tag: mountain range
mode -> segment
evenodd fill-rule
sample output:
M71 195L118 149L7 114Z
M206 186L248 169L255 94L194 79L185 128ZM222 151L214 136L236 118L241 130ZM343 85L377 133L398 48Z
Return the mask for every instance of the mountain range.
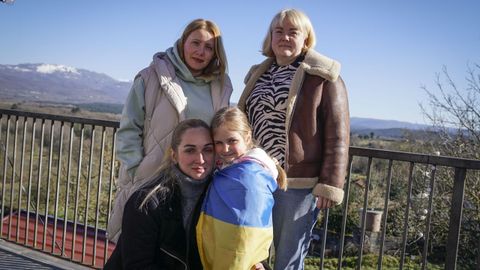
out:
M38 63L36 64L0 65L0 92L3 100L51 102L66 103L90 103L94 102L115 103L121 104L125 101L132 83L119 81L112 78L107 75L83 69L79 69L62 65L42 64Z
M119 113L133 82L126 82L117 80L107 75L83 69L76 68L63 65L58 65L38 63L34 64L28 63L29 64L7 65L0 65L0 91L1 99L17 102L44 102L68 104L88 104L92 103L117 104L115 113ZM389 137L393 137L404 132L404 130L423 130L429 126L393 120L386 120L367 118L351 117L351 129L353 133L369 135L373 130L377 134L383 134Z

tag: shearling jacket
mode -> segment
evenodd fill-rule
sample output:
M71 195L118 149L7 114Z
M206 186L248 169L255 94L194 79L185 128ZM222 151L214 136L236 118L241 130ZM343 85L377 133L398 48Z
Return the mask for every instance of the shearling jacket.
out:
M143 129L129 125L128 119L124 121L124 117L129 117L127 113L123 113L117 137L118 151L124 151L125 158L136 154L139 149L143 149L135 174L130 174L132 164L127 165L119 158L122 162L120 167L114 204L107 229L109 239L116 242L121 231L121 223L124 206L131 194L145 183L157 177L160 172L160 165L171 140L171 135L174 129L180 121L185 120L185 109L187 105L187 100L182 90L180 79L176 74L175 69L168 56L162 52L154 55L153 60L149 67L144 69L136 76L136 80L140 78L144 84L144 122L137 126L143 125ZM233 90L229 77L225 75L223 87L220 78L213 79L210 83L213 106L215 112L228 105L231 94ZM127 140L142 140L133 142Z
M295 73L289 91L287 103L285 128L286 132L285 159L285 169L288 181L288 188L313 188L313 194L327 198L338 204L343 201L343 187L348 160L349 138L350 131L348 102L345 84L339 74L341 64L310 49ZM245 111L246 107L246 100L254 88L255 84L262 74L267 71L275 59L269 58L260 64L252 67L245 79L246 85L238 104L239 108Z

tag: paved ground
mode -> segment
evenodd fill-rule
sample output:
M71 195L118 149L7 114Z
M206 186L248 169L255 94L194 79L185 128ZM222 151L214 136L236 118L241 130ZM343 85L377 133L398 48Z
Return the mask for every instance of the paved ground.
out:
M56 257L19 245L0 239L0 270L22 269L43 270L59 270L63 269L82 270L93 269L79 265L63 259Z

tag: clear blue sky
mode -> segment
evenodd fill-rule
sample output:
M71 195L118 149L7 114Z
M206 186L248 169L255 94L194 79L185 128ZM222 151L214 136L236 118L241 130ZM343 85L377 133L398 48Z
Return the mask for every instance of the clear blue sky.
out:
M303 0L289 1L285 0L199 1L175 1L143 0L139 1L109 0L58 1L50 0L17 0L11 5L0 4L0 64L38 63L61 64L108 74L116 79L131 80L138 71L149 64L153 54L171 46L191 20L201 17L213 20L219 25L223 33L229 64L229 72L234 85L233 103L237 101L243 89L243 79L250 66L259 62L264 58L259 51L271 18L282 8L297 8L305 12L311 19L317 35L316 51L342 62L342 75L347 85L349 95L351 116L399 120L424 124L424 118L419 107L420 102L425 103L426 96L421 88L422 84L435 91L435 76L446 66L454 79L463 86L468 64L480 63L480 1L476 0L367 0L363 1L353 0Z

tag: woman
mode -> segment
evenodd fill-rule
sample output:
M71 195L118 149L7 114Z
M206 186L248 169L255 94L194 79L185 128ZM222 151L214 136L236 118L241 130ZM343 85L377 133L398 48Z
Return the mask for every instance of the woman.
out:
M104 269L202 269L195 238L195 225L198 219L201 201L209 181L209 177L214 165L214 148L208 125L201 120L195 119L182 121L173 132L171 143L171 151L167 155L159 176L143 186L132 195L126 204L122 224L122 230L116 246Z
M117 133L117 150L116 154L121 163L114 205L107 229L109 239L115 242L120 233L123 209L126 202L133 192L149 180L157 178L159 174L159 165L169 144L172 131L181 120L192 118L200 118L209 124L214 113L223 107L228 106L232 90L230 79L226 73L227 63L219 28L212 22L204 19L198 19L191 22L185 29L179 40L170 48L153 56L153 60L150 66L140 71L135 78L133 85L124 107L119 129Z
M269 58L260 64L252 67L245 80L246 85L238 105L246 113L253 130L254 138L267 153L278 160L287 174L288 191L278 190L274 193L273 221L275 254L274 269L303 269L303 261L307 253L312 230L316 220L317 209L326 209L343 201L343 186L348 159L349 137L349 115L346 89L343 81L339 75L340 64L316 52L313 48L315 41L314 30L308 17L303 13L294 9L280 11L273 19L263 43L262 53Z

